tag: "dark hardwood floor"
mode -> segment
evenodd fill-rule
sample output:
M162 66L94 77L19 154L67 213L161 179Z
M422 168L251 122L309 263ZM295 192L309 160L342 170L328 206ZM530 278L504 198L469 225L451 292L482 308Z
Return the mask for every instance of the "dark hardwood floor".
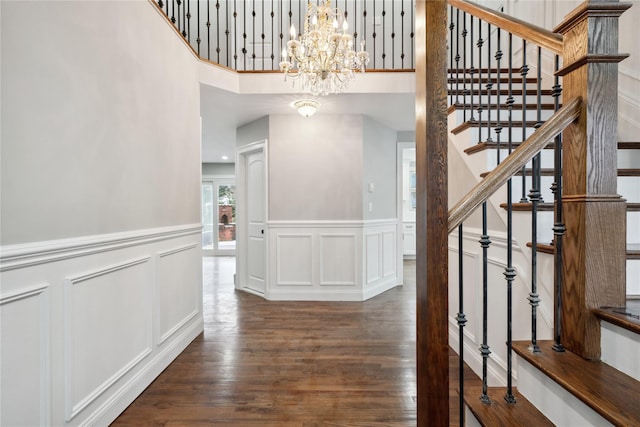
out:
M114 421L113 426L138 425L176 426L181 425L288 426L411 426L416 424L415 312L415 263L405 262L406 284L365 302L271 302L247 293L235 291L232 283L236 259L229 257L203 259L205 331ZM451 425L458 425L457 358L453 352L450 358Z

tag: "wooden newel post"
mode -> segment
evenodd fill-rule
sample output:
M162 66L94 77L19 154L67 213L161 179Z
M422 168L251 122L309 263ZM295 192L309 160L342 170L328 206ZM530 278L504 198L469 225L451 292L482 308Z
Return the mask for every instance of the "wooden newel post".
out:
M417 237L416 271L417 303L417 426L449 426L448 345L448 195L447 168L447 6L445 0L418 0L416 4L416 105Z
M625 305L626 279L626 201L617 194L617 125L618 63L628 55L618 54L618 18L630 5L615 1L597 2L587 1L572 12L555 30L563 35L563 67L558 73L563 76L563 99L567 101L579 96L583 101L583 110L579 120L569 126L563 134L563 202L566 231L563 254L562 327L561 340L566 348L588 359L600 359L600 323L591 311L595 308L606 305Z

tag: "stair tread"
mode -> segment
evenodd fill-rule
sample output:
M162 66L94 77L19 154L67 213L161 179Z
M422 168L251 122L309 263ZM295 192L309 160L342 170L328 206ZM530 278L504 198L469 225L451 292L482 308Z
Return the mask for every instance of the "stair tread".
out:
M497 149L498 145L496 141L479 141L478 143L464 150L465 153L470 155L487 149ZM618 149L635 149L640 150L640 142L618 142ZM522 142L515 141L511 143L513 149L517 148ZM499 148L503 149L507 149L507 142L501 142ZM544 148L548 149L552 149L555 145L551 142ZM517 125L517 122L514 122L514 125Z
M475 88L473 95L483 95L490 94L493 96L498 95L497 88L492 88L491 90L483 89L479 91ZM471 95L471 93L466 93L469 89L460 88L456 89L451 87L448 91L448 95L466 95ZM523 90L521 89L511 89L511 96L523 96ZM526 89L525 95L530 96L537 96L538 94L537 89ZM541 96L553 96L553 90L545 89L540 92ZM506 88L501 88L499 94L505 96L509 95L509 90Z
M469 155L489 149L496 149L498 148L503 149L508 149L507 142L501 142L499 146L495 140L490 142L480 142L465 149L464 152ZM522 142L512 142L512 148L514 149L518 147ZM544 149L553 149L554 147L553 142L550 142Z
M487 127L487 121L468 120L451 130L452 134L456 135L470 128L477 127ZM505 120L495 121L497 120L492 120L488 123L491 128L495 128L499 125L505 128L509 126L509 121ZM532 128L539 124L544 123L533 120L524 122L526 126ZM516 127L521 128L522 120L512 121L511 123Z
M627 299L625 307L604 307L594 310L594 314L601 319L640 335L640 318L633 316L640 316L640 300L634 299Z
M532 203L527 202L522 203L518 202L516 203L512 203L512 209L515 211L531 211ZM552 211L554 203L538 203L538 211ZM634 211L640 211L640 203L627 203L627 212ZM501 208L506 210L507 204L502 202L500 205Z
M628 259L640 259L640 244L629 243L627 244L626 257ZM555 253L555 245L548 243L543 243L537 242L537 251L542 253L553 254ZM532 247L532 242L527 242L526 247Z
M531 211L532 204L528 202L523 203L519 202L516 203L512 203L512 207L513 211ZM538 203L538 211L553 211L554 207L554 203ZM506 210L507 208L507 203L503 203L499 206Z
M448 115L457 110L471 110L471 104L458 104L454 103L448 106ZM492 104L483 103L479 105L485 110L490 109L497 111L496 104L492 103ZM550 110L554 110L555 106L554 104L546 103L541 105L541 109L549 111ZM526 110L535 112L537 109L537 104L526 104ZM517 104L512 104L512 110L517 111L523 110L523 103ZM504 103L500 105L501 112L508 112L508 106ZM477 109L478 105L474 104L473 109Z
M470 76L468 76L460 73L458 77L448 77L448 83L470 84L471 83L477 84L480 78L482 83L486 83L488 80L488 74L486 70L481 73L475 72L472 80ZM522 84L523 80L524 79L520 76L516 77L512 77L512 84ZM538 80L536 77L527 77L526 80L527 83L536 84ZM510 77L502 75L499 82L508 84ZM491 79L492 83L497 84L497 74L492 71Z
M480 401L482 390L481 386L465 387L465 402L467 406L482 426L501 426L516 425L523 427L554 426L552 422L514 388L513 393L516 399L516 404L507 403L504 399L506 392L506 387L491 387L486 391L491 400L491 404L486 404Z
M513 348L514 352L564 388L614 425L623 426L638 425L640 421L640 406L637 399L640 394L640 382L608 365L602 362L586 360L579 356L568 351L561 353L556 352L552 349L553 341L542 341L538 343L541 349L540 353L532 353L529 349L530 342L513 342Z
M633 177L640 176L640 168L618 168L618 177ZM541 176L554 176L554 169L550 168L543 168L540 170ZM532 175L532 168L526 168L524 173L528 176ZM484 172L479 175L483 178L487 176L490 172ZM522 176L522 171L518 171L515 176Z

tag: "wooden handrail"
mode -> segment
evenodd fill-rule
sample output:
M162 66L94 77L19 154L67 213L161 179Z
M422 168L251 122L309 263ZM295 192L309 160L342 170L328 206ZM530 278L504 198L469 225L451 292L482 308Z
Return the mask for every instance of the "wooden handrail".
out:
M448 228L449 234L472 214L477 207L485 201L501 187L515 174L520 170L558 134L564 130L568 125L579 117L582 104L581 99L575 98L566 104L529 137L502 162L481 181L449 211L448 220Z
M551 51L556 54L562 55L563 51L563 36L540 27L534 25L481 5L462 0L448 0L448 4L472 15L528 41L532 42L541 47Z

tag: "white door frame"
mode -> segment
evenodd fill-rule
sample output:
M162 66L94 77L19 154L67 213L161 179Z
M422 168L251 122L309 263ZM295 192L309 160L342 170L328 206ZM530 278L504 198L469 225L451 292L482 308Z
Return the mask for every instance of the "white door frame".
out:
M396 179L397 189L396 193L397 197L396 203L397 211L397 234L399 237L397 240L397 263L398 267L397 271L398 281L399 284L404 284L404 273L403 269L404 253L404 229L403 206L403 150L408 149L415 148L416 144L413 142L398 142L396 159L397 163L396 170L397 174Z
M264 156L264 183L265 187L264 196L265 226L265 232L264 236L265 246L265 294L258 294L268 299L269 288L268 284L269 270L268 235L269 237L268 222L269 219L268 214L268 164L267 141L266 139L239 147L236 151L236 219L237 223L236 232L236 277L235 284L237 289L252 293L256 293L247 287L248 281L247 263L246 265L248 247L247 242L248 237L247 233L248 227L246 213L247 199L247 185L246 181L247 161L247 155L262 151Z
M213 185L215 190L219 185L235 185L236 178L235 175L202 175L202 184L209 183ZM214 249L207 250L203 249L203 256L234 256L237 252L234 250L219 250L218 243L217 235L214 231L215 240ZM214 196L215 201L217 202L217 192Z

